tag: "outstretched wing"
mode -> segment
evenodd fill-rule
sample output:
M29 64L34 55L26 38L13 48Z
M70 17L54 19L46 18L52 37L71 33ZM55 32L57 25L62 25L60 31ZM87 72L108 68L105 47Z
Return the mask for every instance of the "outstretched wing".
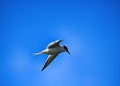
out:
M52 42L49 44L48 44L47 48L52 48L60 46L59 43L63 41L64 40L57 40L53 42Z
M58 54L53 54L55 55L49 55L48 58L45 63L41 71L43 71L54 59Z

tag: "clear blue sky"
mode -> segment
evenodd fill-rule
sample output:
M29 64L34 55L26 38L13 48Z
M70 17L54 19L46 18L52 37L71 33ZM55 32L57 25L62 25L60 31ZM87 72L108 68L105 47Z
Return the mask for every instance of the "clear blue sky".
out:
M120 86L120 57L119 53L120 51L119 47L120 41L119 42L120 34L120 4L119 0L91 0L93 1L87 0L54 0L22 0L2 0L0 3L0 50L1 54L0 55L0 63L1 67L0 72L0 86ZM32 53L40 51L46 48L47 44L50 42L57 40L57 39L61 39L65 40L61 44L67 45L71 54L63 53L58 56L47 68L45 71L41 72L41 69L48 55L33 56Z

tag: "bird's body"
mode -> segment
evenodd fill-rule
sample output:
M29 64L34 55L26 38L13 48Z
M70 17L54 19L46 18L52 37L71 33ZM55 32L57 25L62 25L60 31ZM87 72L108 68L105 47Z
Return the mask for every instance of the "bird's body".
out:
M60 53L65 51L62 46L58 46L60 47L46 49L40 52L36 53L36 54L40 55L38 54L53 54Z
M34 54L37 55L44 54L48 54L49 55L42 69L42 71L48 66L59 53L64 52L68 52L70 54L67 47L66 46L62 46L58 44L63 40L58 40L49 44L48 45L46 49L40 52Z

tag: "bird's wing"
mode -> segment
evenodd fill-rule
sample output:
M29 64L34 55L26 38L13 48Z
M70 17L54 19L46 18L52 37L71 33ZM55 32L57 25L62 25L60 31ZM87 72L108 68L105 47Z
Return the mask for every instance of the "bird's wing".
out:
M64 40L57 40L53 42L52 42L49 44L48 44L47 48L52 48L60 46L59 43L63 41Z
M43 71L54 59L58 54L56 54L52 55L54 54L50 55L49 54L48 58L45 63L41 71Z

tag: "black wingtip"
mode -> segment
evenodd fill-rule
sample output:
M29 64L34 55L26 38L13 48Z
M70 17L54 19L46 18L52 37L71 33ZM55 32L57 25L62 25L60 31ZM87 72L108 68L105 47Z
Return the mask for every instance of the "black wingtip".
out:
M40 70L43 71L45 69Z
M63 40L61 38L60 40L56 40L56 42L62 42Z
M61 41L65 41L61 39L60 41L63 42Z
M44 66L41 71L42 71L46 68Z

